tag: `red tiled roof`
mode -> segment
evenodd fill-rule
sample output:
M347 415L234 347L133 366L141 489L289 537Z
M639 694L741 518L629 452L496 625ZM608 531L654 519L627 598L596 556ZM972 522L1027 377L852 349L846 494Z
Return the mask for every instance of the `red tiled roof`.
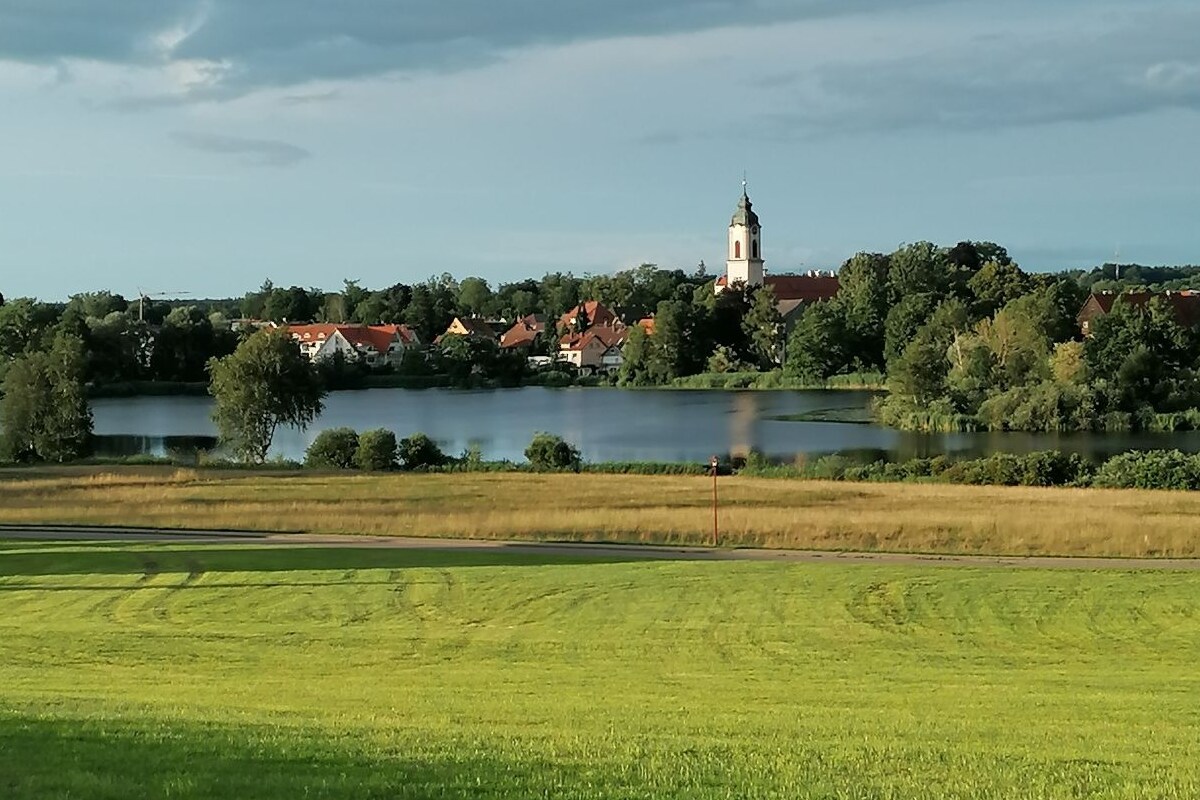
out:
M656 325L654 315L639 320L637 324L648 335L654 335Z
M1134 291L1120 294L1113 292L1092 293L1080 314L1082 315L1087 305L1094 301L1104 314L1110 313L1117 300L1135 307L1142 308L1156 298L1164 300L1172 310L1178 323L1185 327L1192 327L1200 324L1200 293L1189 290L1162 292Z
M560 338L560 349L569 350L581 350L593 341L597 341L606 348L623 346L626 336L627 329L623 327L605 326L595 326L580 334L566 334Z
M378 325L374 326L335 324L288 325L287 330L296 339L308 343L325 341L338 332L354 346L364 348L369 347L382 354L386 354L397 335L404 344L414 343L416 339L412 331L403 325Z
M537 336L545 330L545 317L537 314L531 314L520 319L501 337L500 345L503 349L531 344Z
M568 328L572 326L581 308L585 311L589 327L594 326L610 326L618 321L616 315L609 309L597 301L586 301L564 313L560 318L558 324L560 328Z
M839 282L837 276L819 275L771 275L764 278L764 284L774 290L777 301L792 300L808 301L808 302L831 299L837 295L839 288Z

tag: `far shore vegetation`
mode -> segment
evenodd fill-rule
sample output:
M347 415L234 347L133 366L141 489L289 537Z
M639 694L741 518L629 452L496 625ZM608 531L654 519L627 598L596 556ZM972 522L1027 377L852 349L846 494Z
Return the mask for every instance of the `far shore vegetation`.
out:
M360 324L390 322L406 324L421 344L396 362L377 368L335 359L316 368L326 390L365 388L486 388L589 385L727 390L840 388L886 391L873 408L876 421L910 430L1124 431L1200 429L1200 332L1165 297L1137 303L1119 301L1083 336L1076 318L1091 292L1179 292L1200 282L1200 267L1150 267L1108 264L1094 269L1037 274L1023 272L1001 245L965 241L949 248L918 241L888 254L859 253L842 264L836 298L802 305L785 319L774 305L770 288L733 286L718 294L706 270L662 269L650 264L608 275L579 277L561 272L493 287L480 278L443 275L414 285L400 284L373 290L347 280L340 292L267 284L238 298L172 300L99 291L75 295L66 304L0 296L0 388L13 390L6 377L23 358L50 351L57 336L72 337L80 343L79 381L90 397L204 393L209 385L208 363L227 356L262 323L305 321ZM531 365L529 355L548 359L557 352L559 315L592 298L615 310L629 329L620 366L603 375L586 375L567 364ZM444 334L455 317L512 321L530 314L552 322L524 347L506 350L491 340Z

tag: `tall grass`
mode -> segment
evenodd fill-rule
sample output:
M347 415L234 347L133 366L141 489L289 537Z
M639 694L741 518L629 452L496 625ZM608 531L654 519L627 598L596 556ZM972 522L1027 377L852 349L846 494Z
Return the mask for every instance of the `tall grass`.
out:
M701 476L493 473L357 475L298 473L243 474L204 470L181 473L150 467L143 468L1 473L0 522L97 524L448 537L707 544L711 536L711 479ZM737 476L719 478L721 541L732 546L1030 555L1147 556L1200 556L1200 494L1128 490L787 481Z

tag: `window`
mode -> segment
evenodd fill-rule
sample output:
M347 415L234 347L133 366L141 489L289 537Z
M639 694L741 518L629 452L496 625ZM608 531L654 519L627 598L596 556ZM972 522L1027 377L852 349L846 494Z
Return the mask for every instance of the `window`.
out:
M757 240L752 242L752 256L755 260L759 258L759 244Z
M734 259L741 259L741 252L740 241L734 241Z

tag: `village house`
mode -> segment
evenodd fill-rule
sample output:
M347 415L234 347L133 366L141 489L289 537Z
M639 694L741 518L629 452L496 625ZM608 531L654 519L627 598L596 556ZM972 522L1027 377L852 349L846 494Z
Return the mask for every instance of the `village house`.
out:
M531 347L538 336L546 331L546 317L542 314L529 314L519 320L500 337L500 347L506 349Z
M481 318L469 317L455 317L450 324L445 332L437 337L434 343L438 344L447 336L456 335L470 338L487 340L495 342L500 338L493 327L486 321Z
M558 330L577 331L587 330L592 327L606 327L623 326L615 313L598 301L593 300L583 302L563 314L560 318L558 324Z
M582 374L609 374L617 372L623 363L622 348L626 340L627 328L609 325L592 327L582 333L567 333L560 340L559 360L574 365Z
M338 354L348 362L361 362L370 367L393 366L400 363L406 350L419 346L418 337L407 325L302 324L287 326L288 334L299 344L301 351L310 361L317 362L333 358Z
M1087 337L1092 335L1095 320L1110 313L1118 300L1133 307L1143 308L1155 299L1162 299L1172 311L1177 322L1184 327L1194 327L1200 324L1200 292L1189 290L1168 291L1162 292L1134 291L1119 293L1110 291L1090 294L1076 317L1083 336Z

